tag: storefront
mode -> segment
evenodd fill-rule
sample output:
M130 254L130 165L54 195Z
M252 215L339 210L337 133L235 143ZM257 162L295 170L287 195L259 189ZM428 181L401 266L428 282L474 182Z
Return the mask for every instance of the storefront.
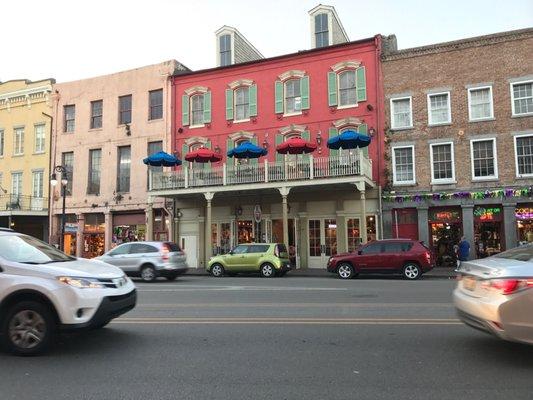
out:
M84 219L83 242L82 257L87 258L93 258L102 255L105 250L105 221L104 214L98 213L92 214L85 214Z
M460 207L441 207L437 208L430 208L428 215L429 224L430 244L434 251L437 259L437 266L444 266L449 265L451 266L455 264L455 255L454 246L459 243L462 235L462 212Z
M113 215L113 224L112 247L114 247L122 243L145 240L146 228L145 217L145 213L127 213L117 214L119 213Z
M474 238L476 258L484 258L503 251L505 246L503 238L504 227L503 218L503 211L501 206L476 206L474 209Z
M169 228L170 220L167 214L164 209L153 209L154 221L154 241L169 241Z
M522 204L517 207L515 211L515 215L517 228L517 238L519 244L533 243L533 204Z
M392 209L392 220L393 224L392 229L392 236L395 238L402 238L407 239L418 240L418 214L416 208L407 208L401 209Z
M66 254L76 256L76 251L77 239L78 223L77 218L75 214L67 214L66 217L65 229L63 241L64 245L63 246L63 250ZM59 217L60 222L62 217Z

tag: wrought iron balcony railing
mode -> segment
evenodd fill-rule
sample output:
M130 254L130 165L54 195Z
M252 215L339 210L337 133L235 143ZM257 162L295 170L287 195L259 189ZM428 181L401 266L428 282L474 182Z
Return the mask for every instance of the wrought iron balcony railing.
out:
M48 198L22 195L8 194L0 195L0 211L48 211Z

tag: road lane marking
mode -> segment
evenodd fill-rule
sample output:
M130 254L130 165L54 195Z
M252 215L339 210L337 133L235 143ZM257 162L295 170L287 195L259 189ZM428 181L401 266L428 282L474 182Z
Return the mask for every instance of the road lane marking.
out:
M447 308L453 308L453 303L408 303L290 303L281 302L277 303L192 303L164 303L160 304L156 303L137 304L135 308L144 308L148 309L159 308L239 308L253 308L257 307L264 308L323 308L338 307L361 308L373 307L402 308L434 308L438 307Z
M351 288L336 288L314 287L276 287L234 286L204 287L190 287L166 289L146 289L138 288L137 290L142 293L147 292L191 292L214 291L343 291L354 290Z

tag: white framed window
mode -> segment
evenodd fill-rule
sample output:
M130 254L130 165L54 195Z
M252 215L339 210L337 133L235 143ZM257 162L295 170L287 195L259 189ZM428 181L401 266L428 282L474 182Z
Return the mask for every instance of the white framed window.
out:
M24 129L25 128L21 127L19 128L15 128L14 131L14 155L20 155L24 154Z
M468 88L469 121L476 121L480 120L491 119L494 117L493 110L492 86L483 86L485 87Z
M356 71L352 69L341 72L337 74L338 78L338 85L339 89L338 93L339 97L338 101L339 107L344 107L357 105L356 80Z
M42 170L36 170L32 172L32 196L36 198L43 198L44 196L44 171Z
M391 148L393 156L392 160L393 168L393 184L397 185L416 184L415 167L414 146L410 145L408 146L400 146Z
M35 125L35 138L34 149L35 153L44 153L45 151L45 125L43 124L38 124L40 125Z
M250 104L249 87L241 87L234 90L234 112L235 112L234 116L235 122L244 121L249 120L250 116Z
M5 139L4 130L2 129L0 129L0 157L3 157L4 155Z
M514 137L515 147L515 154L516 176L519 177L533 177L533 134L528 134L526 135L520 135Z
M302 109L302 103L301 88L300 79L291 79L286 81L284 85L285 89L285 94L284 98L285 102L285 114L291 114L300 113Z
M533 114L533 81L525 81L519 82L511 83L512 115L515 116L529 115Z
M329 45L329 31L328 14L323 13L315 15L315 48L325 47Z
M495 179L498 178L497 160L496 139L472 139L470 142L471 157L472 179L477 180Z
M397 98L392 98L390 101L391 125L392 129L407 129L413 127L412 116L412 97L411 96L407 97Z
M14 172L13 171L12 176L11 194L15 196L18 196L22 194L22 187L23 183L22 179L23 177L23 173L21 172Z
M190 112L191 116L191 126L199 126L204 124L204 94L198 94L191 96L191 102L190 100L191 108Z
M225 34L220 36L219 37L219 48L220 66L227 66L232 64L231 41L231 34Z
M451 123L451 111L450 96L450 92L444 92L440 93L436 93L428 94L427 100L428 106L428 124L431 125L447 124Z
M446 142L444 143L436 143L430 144L430 151L431 173L432 175L431 184L444 184L455 183L454 153L454 147L453 142Z

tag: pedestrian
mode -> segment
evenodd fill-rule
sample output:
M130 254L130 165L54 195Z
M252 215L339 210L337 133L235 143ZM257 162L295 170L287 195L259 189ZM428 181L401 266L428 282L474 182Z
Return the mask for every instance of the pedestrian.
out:
M458 257L460 262L468 260L470 251L470 245L465 236L462 236L461 240L458 246Z

